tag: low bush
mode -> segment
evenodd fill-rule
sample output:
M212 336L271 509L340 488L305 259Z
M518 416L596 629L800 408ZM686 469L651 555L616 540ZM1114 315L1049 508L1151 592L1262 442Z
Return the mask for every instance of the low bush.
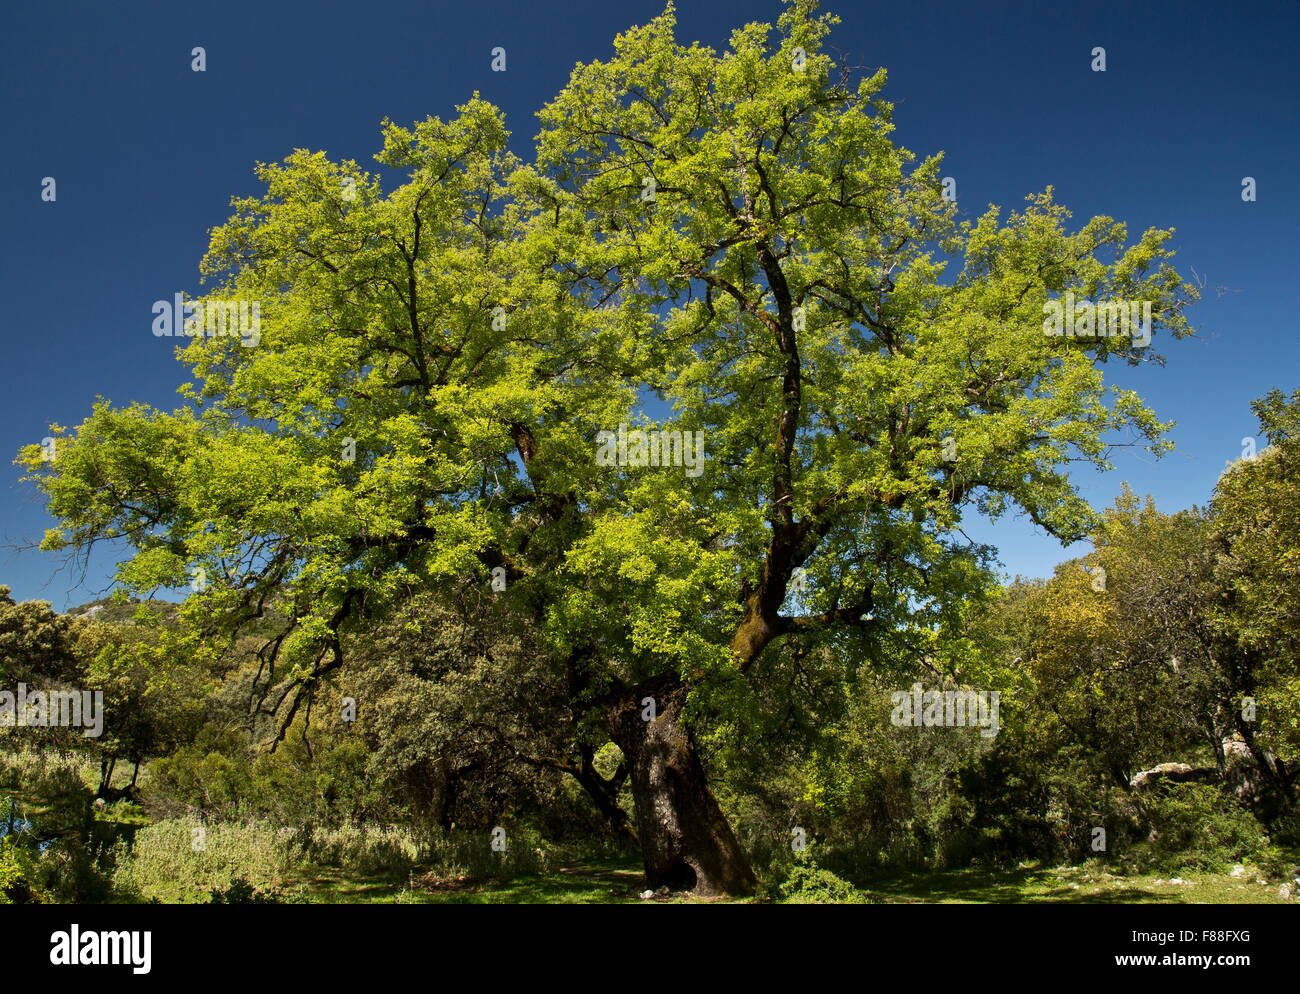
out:
M137 894L142 900L156 898L166 903L205 903L213 891L225 891L239 879L265 892L275 890L287 880L294 855L290 836L264 823L203 823L189 819L175 819L157 823L137 832L131 844L119 843L115 858L114 884L122 891Z

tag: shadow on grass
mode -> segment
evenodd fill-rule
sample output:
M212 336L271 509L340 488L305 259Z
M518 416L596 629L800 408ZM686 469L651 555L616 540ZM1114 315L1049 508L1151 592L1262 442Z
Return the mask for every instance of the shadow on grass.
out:
M499 904L564 903L580 904L638 902L638 893L644 882L639 860L634 859L596 859L564 865L547 875L523 875L509 880L438 876L424 869L418 869L406 874L387 872L364 874L331 867L313 867L301 881L313 901L327 903Z
M978 903L1017 904L1021 903L1076 904L1166 903L1174 896L1132 885L1116 887L1113 883L1102 885L1099 892L1086 889L1085 883L1074 887L1051 871L1037 867L1023 867L1011 870L975 869L883 875L864 880L864 889L886 903Z

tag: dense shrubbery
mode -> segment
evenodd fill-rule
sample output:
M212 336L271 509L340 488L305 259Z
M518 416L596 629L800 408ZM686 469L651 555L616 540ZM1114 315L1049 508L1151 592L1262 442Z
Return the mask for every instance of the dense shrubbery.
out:
M284 886L294 865L290 834L265 823L215 822L206 824L188 818L160 821L137 832L132 844L118 843L114 881L123 891L137 894L145 900L156 898L166 903L204 903L213 890L223 890L239 879L271 892Z
M118 844L114 882L121 893L166 903L204 903L219 893L225 903L251 903L237 898L256 892L281 901L299 890L303 873L314 866L331 867L355 876L406 875L416 869L444 877L476 879L509 879L517 875L543 873L550 867L553 847L528 828L514 828L507 834L505 851L492 851L487 834L460 830L419 836L406 827L351 823L335 828L305 826L298 830L262 822L201 822L187 818L159 822L138 832L132 845Z
M1151 800L1142 824L1150 829L1146 838L1136 843L1132 850L1132 862L1140 869L1167 872L1186 870L1222 871L1243 860L1258 861L1269 854L1268 839L1259 821L1222 790L1213 786L1187 783L1174 785Z

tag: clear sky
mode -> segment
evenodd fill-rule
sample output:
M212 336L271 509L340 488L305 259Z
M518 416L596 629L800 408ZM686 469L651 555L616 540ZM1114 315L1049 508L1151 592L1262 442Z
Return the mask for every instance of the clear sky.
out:
M303 147L368 164L379 145L377 123L447 116L475 90L504 109L519 153L527 156L536 130L535 111L563 85L574 63L607 57L616 32L658 14L662 0L481 0L475 3L356 2L85 2L7 0L0 11L0 219L0 325L5 357L1 402L0 583L62 609L104 594L114 556L96 556L87 575L31 548L52 522L10 459L54 424L80 424L96 396L173 408L187 371L174 360L172 340L152 336L152 302L199 289L197 268L210 228L226 220L230 196L258 192L251 166ZM1154 344L1169 359L1165 367L1112 368L1114 382L1138 389L1175 428L1176 451L1158 462L1124 449L1112 473L1078 478L1095 505L1109 503L1125 480L1169 511L1205 502L1225 461L1241 456L1241 439L1257 431L1247 403L1269 389L1300 387L1300 348L1292 309L1300 258L1295 237L1300 196L1300 3L1187 2L1023 3L827 0L843 21L830 41L850 64L889 69L899 142L921 155L943 150L964 213L977 216L989 202L1018 208L1026 195L1052 184L1079 224L1098 213L1125 220L1134 234L1150 226L1175 227L1179 269L1204 278L1203 300L1190 311L1198 339ZM731 28L750 20L775 21L779 0L678 0L680 39L723 48ZM967 530L998 545L1007 572L1043 576L1070 553L1025 520ZM507 50L507 72L491 72L491 49ZM206 49L206 72L191 71L193 47ZM1242 202L1242 179L1256 179L1257 201ZM1106 72L1091 71L1093 48L1105 47ZM57 201L41 200L44 177L56 179Z

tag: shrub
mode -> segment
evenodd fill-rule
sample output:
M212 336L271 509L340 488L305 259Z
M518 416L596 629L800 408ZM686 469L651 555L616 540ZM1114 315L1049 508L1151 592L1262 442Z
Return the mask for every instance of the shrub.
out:
M1259 823L1250 813L1215 786L1187 783L1173 785L1157 794L1149 804L1152 829L1148 838L1135 847L1134 857L1137 866L1165 872L1187 869L1221 871L1232 863L1254 858L1267 850L1267 840Z
M798 858L794 863L787 875L776 887L776 896L785 903L812 904L857 904L868 903L866 896L851 884L827 870L815 865L811 858Z
M404 826L347 823L337 828L311 827L298 835L304 856L312 862L361 874L407 872L421 866L438 876L461 876L479 879L508 879L518 875L545 873L552 861L553 847L529 826L511 827L504 852L492 851L488 831L461 829L423 833Z
M359 824L349 822L337 828L315 828L307 831L304 842L307 857L314 862L363 874L391 871L406 872L422 861L427 847L411 830L405 827Z
M124 891L136 893L144 899L157 898L165 903L204 903L214 890L227 891L238 879L267 892L278 887L288 875L292 863L291 840L264 823L217 823L205 825L187 818L160 822L137 832L130 846L119 842L113 883ZM202 849L195 849L193 829L204 828Z
M430 839L427 860L433 872L445 876L465 876L478 879L509 879L519 875L540 874L547 872L552 862L552 848L534 829L524 826L512 826L508 832L505 852L496 852L491 849L489 834L485 831L456 830L438 834Z
M86 780L87 771L92 768L80 757L66 756L56 752L41 752L29 749L11 752L0 750L0 790L12 791L24 797L39 800L41 806L51 810L44 819L48 825L51 814L68 815L73 822L79 822L94 794Z
M44 891L39 856L22 833L14 833L0 837L0 904L49 903L51 896Z

